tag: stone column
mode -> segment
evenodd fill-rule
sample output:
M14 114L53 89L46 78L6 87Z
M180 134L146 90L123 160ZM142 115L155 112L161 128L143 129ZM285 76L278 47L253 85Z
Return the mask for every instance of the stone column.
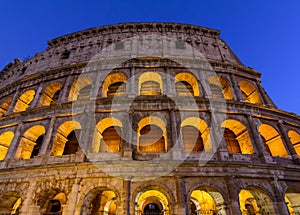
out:
M204 71L199 71L199 74L198 72L200 79L198 83L199 86L201 86L201 91L204 98L211 98L211 92L207 89L210 88L209 85L206 75L204 75Z
M138 89L138 86L135 86L135 69L133 66L130 70L130 78L128 83L127 81L126 93L129 97L134 98L138 93L135 89L139 90Z
M99 75L99 72L95 72L94 80L95 78L93 85L92 85L93 87L91 91L90 97L91 95L91 100L95 100L98 97L100 89L102 89L102 84L104 80L103 80L101 75ZM102 96L102 92L100 92L101 95L99 96Z
M260 84L255 82L258 89L259 94L261 99L262 99L263 104L267 105L268 106L272 107L276 106L274 104L267 95L266 93Z
M12 101L8 109L7 110L6 115L10 114L12 113L17 102L20 95L19 90L20 90L20 86L21 85L17 86L15 93L12 99Z
M191 209L187 207L188 203L187 195L186 190L185 179L181 177L180 177L176 179L176 187L177 193L176 191L177 199L177 203L175 208L176 210L174 215L181 215L186 214L184 215L190 214L189 210Z
M40 99L42 92L43 88L41 86L41 84L40 84L37 90L36 90L34 98L30 106L31 107L35 107Z
M14 137L11 143L5 158L4 160L7 160L14 159L14 156L16 152L19 145L19 141L21 137L23 130L24 125L23 122L20 122L14 133Z
M258 130L255 125L259 123L256 123L251 115L246 115L246 117L250 130L249 134L252 140L254 146L257 151L258 154L261 161L261 162L266 163L272 163L273 161L273 160L272 156L265 151L264 144L262 139L260 135Z
M27 190L26 191L26 195L25 199L22 199L22 201L21 214L28 215L36 214L40 214L40 207L35 205L32 204L34 204L32 196L33 197L35 195L37 183L35 182L37 181L31 180L29 184L29 186Z
M169 150L172 149L173 159L177 160L181 160L182 158L183 146L183 142L182 138L179 138L179 134L177 130L177 123L176 110L172 109L169 112L170 121L171 129L171 142L172 142L170 147Z
M75 178L75 182L72 187L71 191L68 196L68 205L67 210L63 211L63 215L68 215L72 214L76 215L80 215L81 206L80 204L80 207L77 207L78 202L78 195L80 191L81 183L82 179L81 178L77 178L76 180Z
M71 84L74 80L74 77L72 76L68 76L65 81L63 85L62 91L61 92L59 96L58 102L61 103L68 102L68 98L70 90Z
M292 158L299 161L299 157L296 152L290 139L288 136L287 131L284 126L284 121L280 120L279 120L277 124L278 124L279 131L281 136L282 136L284 141L283 142L286 149L289 155L293 157Z
M289 214L288 208L284 198L285 194L284 195L284 190L277 178L274 178L274 181L272 182L273 188L275 195L276 202L273 202L273 203L275 206L275 213L278 214Z
M133 213L133 208L131 211L131 201L132 203L131 196L131 178L128 179L124 180L123 181L123 188L122 203L124 214L129 215Z
M170 97L172 97L176 96L176 89L174 80L172 80L173 76L172 74L171 76L171 70L169 68L165 67L164 70L164 74L168 74L166 76L166 92L164 92L164 94Z
M236 79L237 78L233 75L235 74L230 74L230 78L233 88L233 92L235 96L235 98L239 101L244 101L244 98L241 91Z
M54 125L56 118L55 116L50 119L48 124L47 131L43 140L43 143L39 152L39 156L43 156L46 155L48 147L50 143L52 135Z
M225 180L227 185L229 200L229 206L227 207L231 212L232 215L242 215L239 204L239 195L238 188L236 185L237 182L236 181L234 177L226 177Z
M122 155L123 157L128 159L132 159L133 145L137 143L136 142L134 143L133 137L134 131L132 127L133 113L135 112L131 110L129 110L128 115L128 121L126 122L124 122L124 128L123 126L122 136L126 137L124 138L126 139L122 140L123 144L122 145Z

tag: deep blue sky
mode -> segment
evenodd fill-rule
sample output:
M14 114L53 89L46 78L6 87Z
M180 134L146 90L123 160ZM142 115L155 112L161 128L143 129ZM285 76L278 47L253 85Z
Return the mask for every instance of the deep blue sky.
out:
M50 1L32 0L0 0L0 24L1 28L0 41L0 71L15 58L25 59L45 50L48 40L69 33L103 25L125 22L152 21L164 21L194 24L221 30L221 36L229 45L246 66L251 66L256 70L262 72L262 85L279 108L300 115L300 0L219 0L175 0L171 1L157 0L119 0L92 0L88 1L68 0L54 0Z

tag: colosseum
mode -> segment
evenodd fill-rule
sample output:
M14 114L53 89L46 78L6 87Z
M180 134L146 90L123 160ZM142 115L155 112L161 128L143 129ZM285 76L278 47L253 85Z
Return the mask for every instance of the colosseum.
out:
M0 215L43 215L198 215L202 214L221 215L300 215L300 116L278 109L261 85L261 74L250 67L246 67L220 37L220 31L194 25L171 23L124 23L93 28L59 37L49 41L46 50L25 61L16 59L0 72Z

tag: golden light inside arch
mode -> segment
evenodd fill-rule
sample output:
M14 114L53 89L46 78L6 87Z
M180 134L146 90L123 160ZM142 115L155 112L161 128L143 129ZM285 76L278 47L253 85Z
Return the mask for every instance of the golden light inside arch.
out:
M242 154L252 154L254 153L254 149L247 129L242 123L236 120L228 119L229 120L225 120L221 125L223 128L227 128L231 130L236 136L236 140L238 141Z
M74 120L70 121L67 121L60 125L57 131L55 139L53 143L53 146L51 151L51 155L54 156L60 156L62 155L64 150L65 144L68 140L67 137L72 131L76 130L81 129L81 126L79 122Z
M9 148L12 141L14 137L14 133L10 131L9 131L2 133L0 136L0 160L3 160L6 156L8 149Z
M209 84L212 84L218 87L221 91L223 95L226 100L232 100L233 98L233 94L231 88L231 87L228 81L222 77L218 76L210 76L208 80Z
M153 198L153 197L159 200L162 205L164 210L167 211L168 211L170 210L169 206L169 202L167 197L161 192L157 190L149 190L138 194L137 197L136 201L138 209L138 210L142 210L146 205L147 204L151 203L150 202L146 200Z
M300 155L300 134L297 132L293 130L292 130L288 132L288 135L290 139L292 144L296 151L299 157Z
M54 82L54 83L49 84L46 88L42 94L38 105L41 106L48 106L53 102L53 98L56 92L62 88L62 83L58 82Z
M160 93L163 94L163 85L161 76L158 73L154 72L146 72L141 75L140 75L139 79L138 88L139 89L138 92L140 96L141 94L141 90L142 84L146 82L151 81L158 83L160 88ZM143 96L144 95L152 95L153 93L150 89L148 92L144 92Z
M288 154L282 141L282 139L281 137L274 127L271 126L266 124L261 124L259 128L259 133L263 136L266 141L266 143L268 146L271 152L272 157L273 156L277 156L286 157L288 156Z
M257 203L254 197L250 191L243 189L242 189L239 194L239 197L240 209L242 213L243 214L247 212L248 212L246 207L246 203L247 204L253 205L252 206L254 210L254 211L258 213L260 209L257 205Z
M66 204L67 200L67 198L65 194L63 193L59 193L52 199L55 200L59 200L61 204L64 204L62 205Z
M85 77L81 76L81 77L74 81L71 87L69 94L69 101L73 101L77 100L80 94L80 90L88 86L92 85L92 78L90 77Z
M213 150L213 148L210 134L210 130L208 127L208 126L205 121L200 118L194 117L188 117L183 120L181 124L181 128L185 126L192 126L199 130L201 134L201 135L204 145L205 152L212 152Z
M178 73L175 77L174 83L176 84L179 81L185 81L189 83L192 87L193 88L194 96L200 96L200 94L197 80L195 76L189 73L185 72L180 72L182 73Z
M119 82L123 82L121 83L125 84L127 79L125 75L126 74L120 73L111 73L113 74L109 74L105 79L102 86L102 95L103 97L107 97L108 96L107 94L109 86L113 84Z
M25 92L18 98L17 102L14 108L13 112L19 112L24 111L28 108L29 108L31 103L34 98L35 94L35 91L33 90L29 90Z
M112 117L113 118L105 118L99 121L96 126L94 133L93 143L92 148L92 152L97 153L99 152L101 139L103 138L102 134L105 130L106 129L110 127L118 127L123 128L122 123L121 121L117 119ZM120 136L122 135L120 134L119 134Z
M5 115L12 101L12 97L9 97L7 98L1 103L0 108L0 116L1 116Z
M20 140L20 142L17 150L15 155L15 159L30 159L34 146L36 143L36 141L40 136L45 134L46 132L45 126L37 125L36 126L32 126L32 127L25 131Z
M238 83L240 84L239 85L240 89L243 93L245 101L250 103L257 104L262 104L258 90L250 83L246 81L242 81Z
M196 206L197 210L210 211L216 211L215 202L213 198L210 194L204 191L200 190L194 190L191 195L191 201L193 201Z

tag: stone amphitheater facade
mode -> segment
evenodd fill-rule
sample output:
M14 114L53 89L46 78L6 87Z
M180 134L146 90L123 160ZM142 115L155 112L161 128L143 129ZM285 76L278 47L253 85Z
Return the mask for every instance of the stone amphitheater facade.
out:
M300 117L278 109L261 86L260 73L249 67L245 67L219 35L219 31L193 25L170 23L124 23L93 28L63 36L49 41L47 49L24 62L17 58L0 72L0 214L87 215L93 214L110 215L176 215L215 214L222 215L255 214L300 214Z

